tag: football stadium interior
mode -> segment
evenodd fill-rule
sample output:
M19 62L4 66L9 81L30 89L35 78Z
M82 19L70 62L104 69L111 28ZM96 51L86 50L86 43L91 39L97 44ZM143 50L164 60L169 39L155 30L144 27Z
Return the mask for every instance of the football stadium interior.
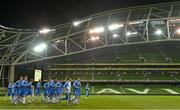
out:
M176 95L180 94L180 24L180 2L172 2L170 3L158 4L125 8L121 9L113 10L92 15L83 18L76 21L47 28L41 30L37 29L18 29L0 26L0 77L1 95L5 95L7 86L9 82L18 80L20 76L28 76L28 79L34 79L35 75L35 70L42 70L42 80L46 81L50 78L64 81L65 79L70 78L74 80L79 77L84 87L87 82L90 83L91 94L110 94L133 95L131 94L142 95Z

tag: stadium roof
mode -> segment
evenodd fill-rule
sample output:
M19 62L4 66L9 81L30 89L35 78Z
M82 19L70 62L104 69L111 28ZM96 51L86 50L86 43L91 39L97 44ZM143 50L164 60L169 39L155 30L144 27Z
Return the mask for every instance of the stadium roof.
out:
M142 6L132 7L114 10L109 11L88 16L73 22L68 23L50 27L40 31L39 29L17 29L0 26L0 54L1 58L0 65L15 65L33 62L55 58L79 53L102 48L116 46L135 44L150 43L156 42L173 41L179 41L180 35L180 2L172 2L170 3L158 4ZM35 47L43 43L44 51L34 51ZM39 48L42 50L41 45Z

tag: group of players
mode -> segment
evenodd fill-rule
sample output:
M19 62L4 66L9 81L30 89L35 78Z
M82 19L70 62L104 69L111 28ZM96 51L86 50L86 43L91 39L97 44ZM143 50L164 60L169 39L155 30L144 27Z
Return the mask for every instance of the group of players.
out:
M82 89L81 85L80 78L77 78L71 85L71 79L68 79L63 82L57 80L53 80L51 79L48 81L44 81L45 83L43 84L40 79L34 88L34 92L33 89L33 80L28 81L27 78L28 80L27 76L23 77L19 77L21 78L15 82L16 83L11 82L8 87L8 91L7 96L10 97L11 102L14 104L22 103L23 104L35 102L38 100L41 95L42 95L42 103L47 103L45 102L52 103L58 103L63 100L66 100L68 105L72 102L75 104L77 104L79 103L79 99L81 95L81 89ZM85 88L86 92L86 99L89 95L89 89L90 91L89 83L87 83ZM73 90L74 96L75 97L71 98L71 90L73 86ZM65 96L64 98L60 97L64 94L65 94ZM34 99L33 96L33 91L34 93ZM43 87L43 91L41 91L42 89Z

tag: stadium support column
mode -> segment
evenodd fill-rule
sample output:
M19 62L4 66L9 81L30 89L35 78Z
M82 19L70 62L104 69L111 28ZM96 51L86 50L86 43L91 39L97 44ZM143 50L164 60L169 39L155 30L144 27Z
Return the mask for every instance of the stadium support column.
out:
M91 88L92 92L91 90L92 94L94 94L94 86L95 82L94 84L95 77L94 79L95 75L95 71L93 69L92 72L92 90ZM94 68L94 67L93 66L93 68Z
M15 67L14 65L11 65L9 68L8 81L9 82L14 81L14 77Z

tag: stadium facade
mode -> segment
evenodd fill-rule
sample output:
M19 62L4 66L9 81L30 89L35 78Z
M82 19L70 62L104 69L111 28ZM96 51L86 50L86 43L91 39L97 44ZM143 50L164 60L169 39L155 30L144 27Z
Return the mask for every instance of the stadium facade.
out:
M118 9L92 15L85 17L76 21L51 27L48 29L40 31L37 29L18 29L1 26L0 29L0 53L1 57L0 66L1 86L6 86L9 81L17 80L20 75L27 75L31 78L34 78L34 69L39 69L43 71L43 75L42 79L46 80L49 78L56 78L60 80L63 80L68 77L73 79L80 77L84 83L89 82L93 87L102 88L101 90L94 90L96 94L104 88L108 89L109 85L113 85L116 89L120 87L120 93L131 91L130 93L135 90L126 88L134 87L151 89L152 88L158 88L158 91L163 90L160 92L151 92L151 94L162 93L166 92L175 94L178 93L177 87L179 86L180 70L180 58L179 60L180 53L179 49L180 29L180 2L172 2L170 3L158 4L125 8L123 9ZM35 51L34 47L43 43L47 46L43 52ZM166 89L162 89L165 87L171 88L171 92Z

